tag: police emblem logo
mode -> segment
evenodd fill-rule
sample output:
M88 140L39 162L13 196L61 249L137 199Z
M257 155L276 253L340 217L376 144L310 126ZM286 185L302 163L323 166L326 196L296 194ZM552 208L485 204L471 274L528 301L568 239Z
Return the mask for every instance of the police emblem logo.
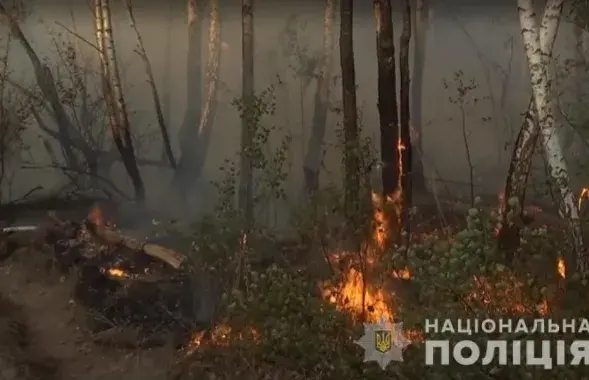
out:
M375 347L376 351L384 354L391 350L392 346L392 332L389 330L378 330L374 332L375 336Z
M378 363L380 367L384 370L391 361L399 362L403 362L402 351L411 343L403 334L403 323L393 323L382 316L379 323L364 323L364 335L358 340L354 342L365 349L364 362L373 361Z

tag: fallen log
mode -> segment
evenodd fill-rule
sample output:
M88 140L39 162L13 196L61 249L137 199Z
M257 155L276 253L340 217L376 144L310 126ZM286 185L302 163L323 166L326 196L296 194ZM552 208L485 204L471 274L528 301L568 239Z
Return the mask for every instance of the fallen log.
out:
M175 269L179 269L186 260L186 256L169 248L156 244L146 243L124 235L112 228L95 224L90 221L86 221L85 226L90 233L100 242L103 244L113 246L123 246L131 250L144 253L153 258L163 261Z
M215 280L203 273L196 274L195 268L183 264L188 261L186 256L160 242L146 241L130 237L108 225L87 220L80 222L64 221L51 211L45 222L40 224L36 234L38 238L38 252L49 253L65 273L75 277L74 298L87 312L89 327L95 332L102 331L113 326L141 330L141 341L163 327L172 334L181 336L195 325L206 324L214 311L219 295L211 290L217 288L207 284Z

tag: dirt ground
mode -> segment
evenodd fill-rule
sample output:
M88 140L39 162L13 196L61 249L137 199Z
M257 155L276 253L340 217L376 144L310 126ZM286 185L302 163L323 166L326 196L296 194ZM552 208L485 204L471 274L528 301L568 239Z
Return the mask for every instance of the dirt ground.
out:
M59 372L55 379L72 380L76 379L93 380L105 379L148 380L168 379L169 365L175 361L175 352L172 346L144 349L124 349L109 347L95 342L85 323L86 317L81 306L77 306L72 297L73 279L60 274L48 264L48 260L39 252L23 248L7 260L0 262L0 294L22 307L22 313L30 331L29 338L32 347L55 358ZM28 380L32 377L16 376L8 379ZM4 342L0 342L0 349Z

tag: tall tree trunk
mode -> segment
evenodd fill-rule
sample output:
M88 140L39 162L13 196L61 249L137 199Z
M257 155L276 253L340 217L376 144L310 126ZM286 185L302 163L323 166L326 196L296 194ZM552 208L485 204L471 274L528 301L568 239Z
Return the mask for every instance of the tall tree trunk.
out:
M502 248L512 251L519 245L519 235L522 222L525 217L523 213L527 184L532 165L533 156L540 132L537 123L537 115L534 96L532 96L525 114L522 126L516 138L507 176L504 197L505 203L502 207L503 219L503 225L499 233L499 243ZM541 24L541 37L540 41L542 54L546 60L550 60L558 29L564 0L551 1L545 8ZM508 201L514 197L518 200L517 204ZM507 220L508 214L513 216L513 220ZM516 205L520 205L519 210L515 209ZM512 215L517 212L521 213L518 215Z
M194 178L199 179L206 160L206 156L210 145L210 139L218 105L218 87L220 71L221 53L221 24L219 0L210 0L210 10L208 44L208 56L206 68L206 83L205 90L206 98L198 128L198 136L196 148L195 165L193 174Z
M422 139L423 121L422 98L426 49L427 34L429 19L429 7L426 0L416 0L416 4L414 13L414 34L413 65L411 87L411 126L414 130L412 141L413 152L412 179L412 185L417 190L424 191L426 190L423 160L423 146Z
M195 147L198 137L198 124L202 117L201 113L202 108L202 16L199 7L198 0L187 0L188 45L187 61L186 102L186 107L183 121L180 130L178 134L180 146L180 157L178 161L178 168L174 175L174 183L177 188L180 197L185 199L188 188L194 181L192 171L196 155L196 151Z
M322 158L322 151L326 127L327 117L329 106L330 85L333 69L333 25L335 13L334 6L334 0L325 0L325 6L324 17L322 67L321 75L317 79L317 87L314 100L314 111L312 123L312 132L309 141L303 169L305 188L304 190L310 199L315 195L319 187L319 176Z
M377 65L378 69L378 105L380 128L380 143L382 187L383 202L393 201L392 207L383 208L383 216L386 220L388 226L386 230L391 236L383 236L383 243L386 247L390 241L396 241L400 238L401 226L399 218L399 204L395 201L401 192L400 183L400 175L399 126L397 96L394 33L391 4L391 0L373 0L373 14L376 31Z
M380 125L380 139L382 170L382 189L384 198L395 198L395 193L399 191L399 152L398 148L399 130L398 108L396 94L396 77L395 54L391 4L391 0L373 0L373 15L375 20L377 53L378 77L378 106Z
M353 0L342 0L340 11L341 16L340 29L340 59L342 78L343 117L344 139L345 201L346 214L351 228L356 224L359 212L359 200L360 182L359 173L360 169L359 158L359 134L358 129L354 55L353 44Z
M574 60L575 70L573 75L575 80L574 103L576 107L581 107L585 99L584 91L583 87L586 82L586 70L587 70L585 54L587 50L586 42L584 39L584 32L583 28L576 24L574 25L575 51ZM574 157L575 163L572 170L576 173L579 168L578 162L581 162L582 158L586 151L586 143L580 136L573 126L567 125L565 128L565 135L568 141L570 142L567 148L572 156ZM578 188L575 185L575 190Z
M400 104L399 145L400 160L399 164L400 172L401 206L401 215L402 225L407 237L409 237L409 215L408 211L412 203L412 181L413 177L412 172L412 149L410 127L410 80L409 57L409 51L411 35L411 11L410 0L402 0L403 28L400 40L400 56L399 61L400 83Z
M128 15L131 28L133 29L136 35L137 43L137 48L136 50L140 56L144 64L148 83L149 84L156 113L158 124L164 147L165 152L170 165L174 169L176 169L176 161L172 149L168 131L161 104L151 64L144 45L142 37L138 29L131 0L125 0Z
M111 111L112 113L110 127L113 139L122 159L124 165L134 187L136 200L140 203L144 203L145 199L145 190L142 178L136 161L130 128L130 124L126 108L118 67L112 26L109 0L96 0L100 5L101 12L100 15L102 23L102 28L101 33L96 32L99 39L98 46L102 45L103 51L102 55L106 54L107 65L102 64L108 71L102 74L107 78L104 82L109 84L108 88L111 98Z
M536 108L538 125L552 181L552 185L557 187L560 192L559 209L562 217L568 222L575 261L575 269L583 274L588 268L589 261L583 246L579 216L575 198L570 189L568 171L560 143L553 114L555 107L552 90L552 81L549 68L549 60L543 57L541 38L547 33L546 29L538 30L535 13L532 0L518 0L518 10L524 46L530 70L533 95ZM562 13L562 0L550 0L546 6L546 12L552 9L556 18L560 18Z
M163 76L162 85L163 89L162 100L163 117L166 124L171 126L171 62L172 48L171 50L172 42L172 33L174 20L173 3L169 1L168 8L168 13L166 23L166 33L164 55ZM167 158L167 148L164 141L162 148L161 161L165 162Z
M248 150L252 143L252 119L249 115L254 111L254 53L253 6L253 0L242 0L241 4L242 12L242 98L244 109L242 116L241 139L240 177L240 182L238 198L238 205L245 219L247 230L253 225L253 170L251 161Z

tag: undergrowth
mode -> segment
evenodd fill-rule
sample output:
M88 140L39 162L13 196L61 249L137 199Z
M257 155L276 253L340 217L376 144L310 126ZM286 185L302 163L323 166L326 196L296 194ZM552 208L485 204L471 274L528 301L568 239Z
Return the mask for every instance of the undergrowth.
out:
M491 335L487 334L458 335L451 331L424 335L425 319L459 319L552 318L557 321L564 317L581 316L586 310L585 296L579 294L573 309L564 300L565 279L557 272L556 263L566 250L557 228L530 225L522 230L520 248L509 261L497 247L496 230L501 221L497 211L476 201L465 217L464 228L451 234L441 231L414 231L410 247L378 248L371 239L372 230L364 231L361 253L343 251L345 236L340 228L342 196L336 186L331 186L321 192L312 207L298 210L299 220L295 227L300 246L294 255L286 253L284 237L266 227L257 224L246 234L233 201L240 172L231 160L224 166L225 180L217 184L220 196L216 213L198 223L195 235L195 261L209 269L223 287L222 304L211 335L199 342L198 347L182 361L177 372L177 379L184 380L199 378L224 379L391 379L532 379L582 378L589 375L585 367L561 366L548 371L540 367L506 367L493 362L486 366L425 366L425 339L472 339L479 343L492 339L530 340L571 338L550 334ZM342 284L351 270L366 274L367 288L381 290L395 321L402 321L412 343L404 352L404 363L392 363L383 371L374 363L364 363L364 351L354 342L363 335L362 313L351 309L352 301L335 303L326 296L325 284ZM273 153L280 158L257 159L257 170L263 171L267 163L274 163L272 170L280 176L288 144L284 143ZM281 194L282 177L278 180L258 181L258 189L272 187L266 194ZM402 269L411 274L409 279L400 279L390 274ZM369 274L365 259L369 256L374 260ZM269 144L269 131L265 130L264 144ZM342 287L333 286L330 295L337 293ZM256 202L269 201L267 196L256 198ZM579 281L577 277L565 280L567 284ZM367 314L374 305L365 304ZM273 151L258 148L254 151Z

